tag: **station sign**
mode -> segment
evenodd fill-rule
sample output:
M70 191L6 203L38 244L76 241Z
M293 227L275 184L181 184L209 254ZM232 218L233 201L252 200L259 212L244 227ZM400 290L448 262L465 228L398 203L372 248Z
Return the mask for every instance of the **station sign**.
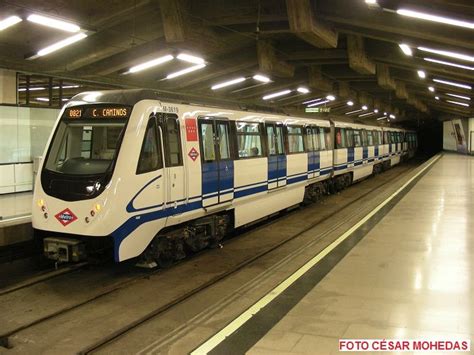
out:
M308 113L328 113L332 110L331 109L330 107L317 107L313 108L305 108L305 112Z

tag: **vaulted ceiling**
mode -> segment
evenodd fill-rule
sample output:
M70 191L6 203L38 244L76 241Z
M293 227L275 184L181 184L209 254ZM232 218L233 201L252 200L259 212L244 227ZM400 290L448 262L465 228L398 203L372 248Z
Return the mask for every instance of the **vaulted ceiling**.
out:
M474 27L467 28L399 15L396 10L407 9L474 23L474 1L467 0L378 0L374 6L363 0L162 0L158 1L138 0L16 0L0 2L0 20L15 15L25 20L0 32L0 66L24 72L82 81L92 87L99 85L152 88L161 91L166 95L179 95L196 102L200 99L236 103L250 107L276 107L283 110L303 112L308 105L330 107L331 113L372 123L384 113L393 114L398 122L412 122L419 118L474 117L470 101L474 76ZM40 50L67 37L64 32L27 21L27 17L33 13L76 23L87 37L69 46L44 56L34 55ZM168 74L197 65L176 59L180 52L204 59L206 65L187 74L167 79ZM157 66L135 73L126 72L133 66L170 54L176 58ZM467 55L464 59L423 51L419 47L446 51ZM214 90L212 86L237 78L246 78L238 83ZM266 75L271 80L266 83L253 79L254 74ZM264 96L291 89L287 94L264 100ZM411 49L412 56L405 55L398 46L403 43ZM452 86L432 79L462 84L467 87ZM424 80L418 76L418 69L426 73ZM336 100L325 99L332 94Z

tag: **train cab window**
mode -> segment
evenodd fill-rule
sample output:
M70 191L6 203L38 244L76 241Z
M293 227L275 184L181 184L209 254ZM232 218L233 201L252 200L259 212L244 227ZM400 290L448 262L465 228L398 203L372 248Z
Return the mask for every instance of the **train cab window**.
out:
M347 147L347 143L346 130L343 128L336 128L336 148L338 149Z
M303 133L303 127L295 126L289 126L287 127L288 137L288 149L290 154L295 153L300 153L304 152Z
M267 137L267 144L269 152L269 155L277 155L284 154L283 131L283 127L280 125L268 124L266 125Z
M169 167L178 166L182 166L181 142L180 135L180 128L179 121L176 115L172 114L166 114L165 129L165 141L166 165Z
M371 131L366 131L367 140L367 144L368 146L372 146L374 145L374 141L373 132Z
M146 130L138 162L136 173L140 174L149 172L154 171L163 167L162 161L161 150L160 136L158 132L156 121L156 117L152 116L149 120Z
M353 142L353 146L356 147L361 147L362 145L362 141L361 134L360 130L352 130Z
M237 122L237 140L238 154L239 158L244 158L263 157L264 155L261 134L261 125L257 123Z

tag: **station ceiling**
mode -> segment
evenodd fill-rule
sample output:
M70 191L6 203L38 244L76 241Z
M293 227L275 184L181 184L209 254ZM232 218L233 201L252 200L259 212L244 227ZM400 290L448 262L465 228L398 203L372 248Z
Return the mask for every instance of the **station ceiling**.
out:
M305 108L331 107L331 114L345 115L369 123L388 118L391 113L398 121L432 117L472 117L472 87L474 76L474 2L470 0L258 0L156 0L16 0L0 2L0 21L14 16L23 20L0 31L0 67L100 85L152 88L170 95L178 94L198 102L200 98L231 103L237 102L248 107L276 107L283 110L304 112ZM68 32L29 20L32 14L58 19L81 27L78 31ZM44 55L44 49L75 36L85 37L65 47ZM162 63L141 71L131 72L131 68L156 59ZM269 83L254 79L256 73L269 78ZM214 87L232 80L236 83L220 88ZM169 75L182 70L189 72L174 77ZM287 92L272 98L263 98L272 94ZM404 50L412 55L405 54L399 44L406 44ZM183 60L181 54L194 56ZM418 71L425 72L425 78L420 77ZM30 95L42 95L31 90Z

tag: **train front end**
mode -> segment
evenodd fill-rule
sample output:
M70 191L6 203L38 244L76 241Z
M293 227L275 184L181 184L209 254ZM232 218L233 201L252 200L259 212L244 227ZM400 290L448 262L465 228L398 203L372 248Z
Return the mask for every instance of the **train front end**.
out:
M62 110L45 152L35 184L32 213L32 221L36 242L42 246L45 257L58 262L77 262L85 259L90 250L105 251L113 248L111 233L120 225L120 217L116 208L117 203L118 187L121 177L116 168L118 156L133 106L122 104L87 102L87 95L80 100L74 100Z

